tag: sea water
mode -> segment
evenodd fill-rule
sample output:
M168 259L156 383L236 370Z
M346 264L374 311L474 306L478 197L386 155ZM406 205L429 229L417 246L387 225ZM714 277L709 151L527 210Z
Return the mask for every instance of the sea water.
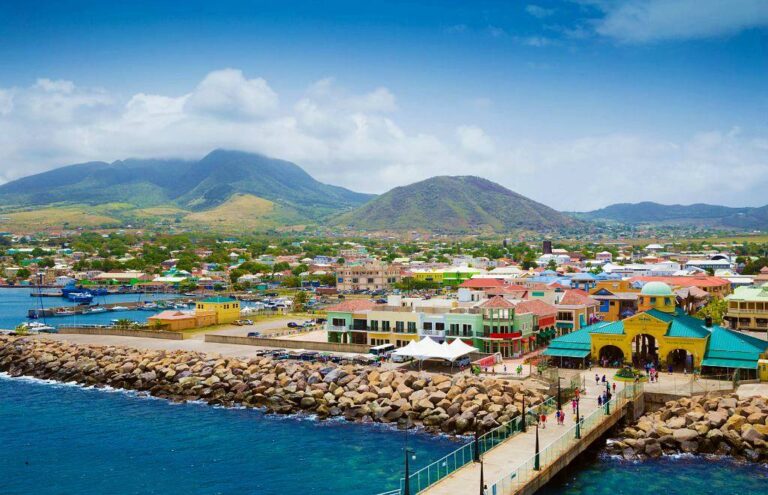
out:
M403 473L404 434L389 427L266 415L256 410L216 408L197 403L173 404L164 400L138 397L132 393L91 389L5 376L0 378L0 495L70 494L93 495L161 494L165 495L226 494L313 494L352 494L371 495L396 488ZM462 443L443 437L409 433L407 446L415 452L414 469L422 466L459 447Z
M197 403L173 404L165 400L141 397L131 392L89 388L0 375L0 495L77 494L161 494L165 495L226 494L250 494L373 495L396 487L403 472L404 434L388 427L295 417L278 417L247 409L216 408ZM544 495L736 495L768 494L768 467L684 456L640 463L627 462L594 455L582 458L540 491ZM434 461L462 445L458 440L410 433L407 446L415 451L414 469Z
M1 288L0 293L0 329L13 329L19 324L27 320L27 313L29 309L38 309L42 306L46 308L55 307L75 307L75 303L63 297L29 297L37 290L32 288ZM133 321L144 322L157 311L130 310L79 315L52 317L45 318L46 323L55 326L62 324L72 325L79 324L110 324L113 319L128 319ZM112 304L116 303L154 301L178 297L173 294L110 294L110 295L94 297L93 304Z

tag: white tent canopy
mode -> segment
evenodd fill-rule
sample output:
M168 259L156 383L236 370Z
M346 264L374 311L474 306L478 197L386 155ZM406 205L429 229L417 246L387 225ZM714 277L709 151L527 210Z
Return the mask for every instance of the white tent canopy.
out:
M457 339L449 345L445 343L439 344L427 336L417 342L413 341L404 347L394 351L394 355L414 358L422 361L428 359L442 359L452 361L472 352L476 352L477 349Z

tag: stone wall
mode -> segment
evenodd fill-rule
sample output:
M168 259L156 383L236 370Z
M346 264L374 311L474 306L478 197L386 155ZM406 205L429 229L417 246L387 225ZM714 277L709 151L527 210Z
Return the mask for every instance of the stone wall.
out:
M342 417L350 421L367 421L424 426L427 431L460 434L475 430L486 431L520 415L523 397L527 405L532 406L545 400L542 393L508 381L464 375L453 376L399 371L385 371L367 366L282 360L278 361L268 357L249 359L228 358L189 351L141 350L118 346L79 345L66 342L32 338L0 336L0 370L15 376L26 376L98 386L145 391L155 396L175 401L203 400L213 405L259 407L269 412L285 414L305 412L321 418Z
M302 349L327 352L335 352L365 354L369 352L370 346L363 344L340 344L336 343L304 341L296 339L276 339L264 337L243 337L213 334L205 334L205 342L229 344L247 345L276 348L295 349Z
M726 455L755 462L768 461L768 397L756 397L740 400L734 393L722 396L699 396L669 401L659 410L641 417L635 424L623 430L616 441L609 443L608 450L627 459L655 458L665 454L685 453Z

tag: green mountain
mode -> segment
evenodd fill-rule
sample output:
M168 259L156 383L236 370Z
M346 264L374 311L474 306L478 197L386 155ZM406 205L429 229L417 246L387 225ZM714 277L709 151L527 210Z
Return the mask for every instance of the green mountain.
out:
M332 220L334 224L360 230L423 230L450 233L488 231L503 232L512 230L561 231L582 226L581 222L485 179L472 176L438 176L407 186L397 187L350 212L341 215Z
M651 202L613 204L601 209L588 212L572 213L578 219L609 221L632 225L646 224L712 227L721 228L756 229L763 230L768 229L768 205L759 208L745 207L740 208L706 204L678 205L667 205Z
M237 204L242 205L246 196L262 200L244 202L256 206L259 213L269 212L271 225L283 222L287 224L315 223L341 211L359 206L373 196L321 183L317 181L296 164L251 153L223 150L215 150L199 161L173 160L124 160L111 163L93 162L67 166L16 180L0 186L0 201L6 210L82 205L89 206L120 205L119 208L107 208L109 213L125 218L137 215L153 215L159 212L180 218L186 213L210 210L237 200Z

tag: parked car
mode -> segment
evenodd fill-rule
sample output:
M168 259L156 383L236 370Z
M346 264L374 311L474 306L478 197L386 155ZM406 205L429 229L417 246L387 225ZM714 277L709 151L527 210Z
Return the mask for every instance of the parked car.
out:
M391 359L393 363L404 363L412 360L413 358L409 356L405 356L394 354L392 354Z
M297 328L300 326L295 322L288 322L287 325L287 327L292 328Z
M256 337L260 337L260 332L248 332L247 337L256 338Z
M251 320L246 320L237 320L233 322L234 325L239 326L249 325L253 325L253 321Z

